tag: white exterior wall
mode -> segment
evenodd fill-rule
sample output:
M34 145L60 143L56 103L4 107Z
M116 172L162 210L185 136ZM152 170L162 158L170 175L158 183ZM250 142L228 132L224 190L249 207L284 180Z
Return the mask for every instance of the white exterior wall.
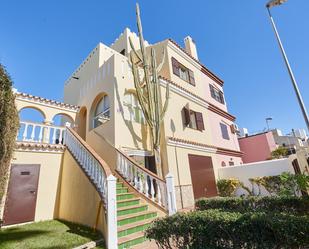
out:
M290 160L286 158L287 159L282 159L265 161L234 166L227 167L218 169L218 173L219 179L225 179L234 178L238 179L251 189L252 185L248 179L250 178L268 176L272 176L279 175L284 172L294 173L294 170ZM246 194L245 190L239 189L236 193L237 195ZM268 193L264 190L261 194L265 195ZM255 188L256 192L258 190Z

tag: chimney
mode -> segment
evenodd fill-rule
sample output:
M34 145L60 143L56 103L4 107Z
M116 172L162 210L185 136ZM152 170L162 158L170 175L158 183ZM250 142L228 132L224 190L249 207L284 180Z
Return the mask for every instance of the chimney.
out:
M185 49L190 55L196 59L198 59L197 51L195 42L194 41L190 36L186 36L188 37L185 37L184 41L185 45Z

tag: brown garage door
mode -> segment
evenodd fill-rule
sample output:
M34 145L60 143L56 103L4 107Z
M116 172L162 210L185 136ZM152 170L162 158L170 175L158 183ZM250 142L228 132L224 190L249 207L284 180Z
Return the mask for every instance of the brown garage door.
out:
M39 173L40 169L40 165L19 164L15 164L11 166L11 170L6 201L4 212L4 225L16 224L25 222L34 221L37 193Z
M189 161L192 183L193 187L194 197L196 199L203 197L210 197L217 196L217 192L215 178L212 161L211 157L202 156L189 154L188 157L189 157Z

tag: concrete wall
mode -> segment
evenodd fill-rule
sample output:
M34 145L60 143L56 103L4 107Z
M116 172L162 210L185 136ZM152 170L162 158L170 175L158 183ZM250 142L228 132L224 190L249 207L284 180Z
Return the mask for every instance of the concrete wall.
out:
M56 218L62 219L73 222L86 225L90 227L94 227L96 223L97 215L99 214L98 221L99 221L97 229L101 231L104 234L106 234L104 207L100 209L102 210L98 214L100 199L100 197L96 190L75 160L68 151L65 151L63 161L62 175L60 185L59 197L58 202L58 211L56 215Z
M286 158L284 159L272 160L253 163L243 164L243 165L227 167L218 169L218 179L225 179L234 178L238 179L251 189L252 185L248 179L250 178L268 176L272 176L279 175L284 172L294 173L294 170L290 160ZM237 195L245 194L246 192L241 189L236 192ZM265 191L263 191L262 195L266 195L268 193ZM254 190L257 191L257 189Z
M55 218L54 214L56 210L56 200L57 196L58 184L60 177L61 166L63 154L62 152L49 152L27 151L15 151L12 162L14 164L40 164L40 170L38 188L36 204L35 217L35 221L48 220Z
M239 139L239 143L240 149L244 154L242 158L244 163L248 163L262 161L269 159L271 156L271 152L275 150L277 147L272 132L266 132L268 133L264 133L247 137L244 137Z

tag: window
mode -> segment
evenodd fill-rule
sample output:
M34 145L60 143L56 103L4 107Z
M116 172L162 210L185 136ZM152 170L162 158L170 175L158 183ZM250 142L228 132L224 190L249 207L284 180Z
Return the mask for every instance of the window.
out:
M203 117L202 113L191 110L187 107L184 107L182 113L183 111L184 121L184 125L187 127L201 131L205 130L204 126Z
M223 161L222 160L221 166L224 167L226 166L226 163Z
M145 123L145 121L143 113L138 101L137 97L132 93L126 93L124 97L124 118L132 122L132 121L143 124Z
M210 90L212 98L213 98L220 103L224 104L224 99L223 92L216 88L212 85L210 83L209 87L210 85Z
M189 83L194 86L195 86L195 81L193 71L187 68L180 63L173 57L172 58L172 63L173 73L185 81Z
M125 56L126 51L125 50L124 48L123 50L119 53Z
M226 125L222 123L220 123L221 131L223 139L229 140L230 138L229 139L228 129L227 125Z
M105 95L98 103L95 110L94 114L93 123L93 127L95 128L104 123L110 119L110 103L108 95Z

